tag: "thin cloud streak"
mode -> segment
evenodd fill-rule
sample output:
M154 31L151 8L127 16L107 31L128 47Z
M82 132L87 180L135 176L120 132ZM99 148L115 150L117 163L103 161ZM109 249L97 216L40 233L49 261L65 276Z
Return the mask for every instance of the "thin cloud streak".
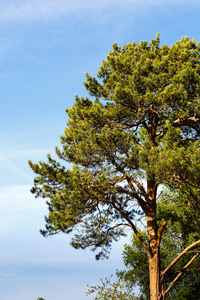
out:
M44 148L46 149L27 150L20 150L22 149L16 150L6 150L0 151L0 162L2 161L10 164L12 163L8 161L11 159L18 158L23 157L23 158L27 157L28 158L38 156L45 156L49 153L53 154L55 153L55 149L51 148L53 149Z
M27 178L32 179L32 176L31 176L25 172L15 164L14 164L8 160L3 160L4 165L4 168L13 172L13 171L20 175L21 175ZM2 161L2 160L0 160L0 164ZM2 165L1 163L0 165Z

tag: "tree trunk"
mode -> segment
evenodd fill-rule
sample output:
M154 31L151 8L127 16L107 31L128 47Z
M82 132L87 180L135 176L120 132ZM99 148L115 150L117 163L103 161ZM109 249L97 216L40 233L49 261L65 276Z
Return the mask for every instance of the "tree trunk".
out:
M157 249L152 258L149 258L149 269L150 287L150 299L153 300L158 300L162 299L160 297L160 260L159 249Z
M147 228L148 234L149 246L151 250L151 254L152 256L149 260L149 269L150 289L150 299L153 300L160 300L160 291L161 293L160 286L160 248L158 244L157 226L156 222L156 218L152 216L147 216Z

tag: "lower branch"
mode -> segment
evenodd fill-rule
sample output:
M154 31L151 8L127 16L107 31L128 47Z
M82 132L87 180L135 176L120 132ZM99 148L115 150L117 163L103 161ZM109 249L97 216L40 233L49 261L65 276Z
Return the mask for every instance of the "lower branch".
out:
M200 252L200 251L198 252L197 253L197 254L193 256L191 260L186 264L182 270L182 271L179 272L179 273L171 283L162 296L165 296L170 290L174 285L175 283L182 275L194 260L199 256Z
M138 231L136 227L133 223L120 208L117 207L113 201L113 206L116 210L120 212L123 217L130 225L130 226L133 230L136 235L139 239L141 243L145 249L150 259L151 257L152 259L152 255L151 251Z
M178 255L168 266L162 273L162 281L163 279L163 278L167 271L180 260L181 257L191 249L199 244L200 244L200 240L199 240L195 242L189 246Z

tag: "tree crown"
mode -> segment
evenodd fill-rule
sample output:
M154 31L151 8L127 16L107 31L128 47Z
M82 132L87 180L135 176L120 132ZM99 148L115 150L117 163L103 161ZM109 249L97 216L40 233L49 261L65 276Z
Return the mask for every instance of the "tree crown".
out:
M120 236L125 234L124 227L132 228L139 238L146 250L151 256L151 252L148 246L139 234L134 223L142 214L151 217L156 215L156 209L157 189L160 184L184 190L200 185L200 161L199 135L200 105L199 101L200 89L200 45L187 37L169 47L165 45L160 47L159 35L149 43L143 41L139 44L134 42L121 47L115 44L100 68L96 78L86 74L85 86L91 98L80 98L76 95L75 104L67 111L69 118L65 132L61 138L62 150L55 148L60 161L73 163L73 169L68 169L48 155L48 163L30 164L35 173L39 175L35 180L35 185L32 190L35 195L48 198L49 215L46 219L46 230L41 232L45 235L51 235L60 232L70 233L74 228L79 230L72 240L72 245L76 248L85 248L89 246L94 250L101 246L101 250L97 258L107 256L107 250L111 245L111 240L117 240Z

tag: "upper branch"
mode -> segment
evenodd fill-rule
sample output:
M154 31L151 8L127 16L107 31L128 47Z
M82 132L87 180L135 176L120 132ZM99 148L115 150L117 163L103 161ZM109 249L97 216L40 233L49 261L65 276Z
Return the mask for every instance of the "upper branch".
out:
M200 119L196 117L196 115L192 116L194 117L183 118L179 118L172 123L172 125L176 127L183 126L188 126L192 128L198 132L199 134L200 132L200 127L199 125Z

